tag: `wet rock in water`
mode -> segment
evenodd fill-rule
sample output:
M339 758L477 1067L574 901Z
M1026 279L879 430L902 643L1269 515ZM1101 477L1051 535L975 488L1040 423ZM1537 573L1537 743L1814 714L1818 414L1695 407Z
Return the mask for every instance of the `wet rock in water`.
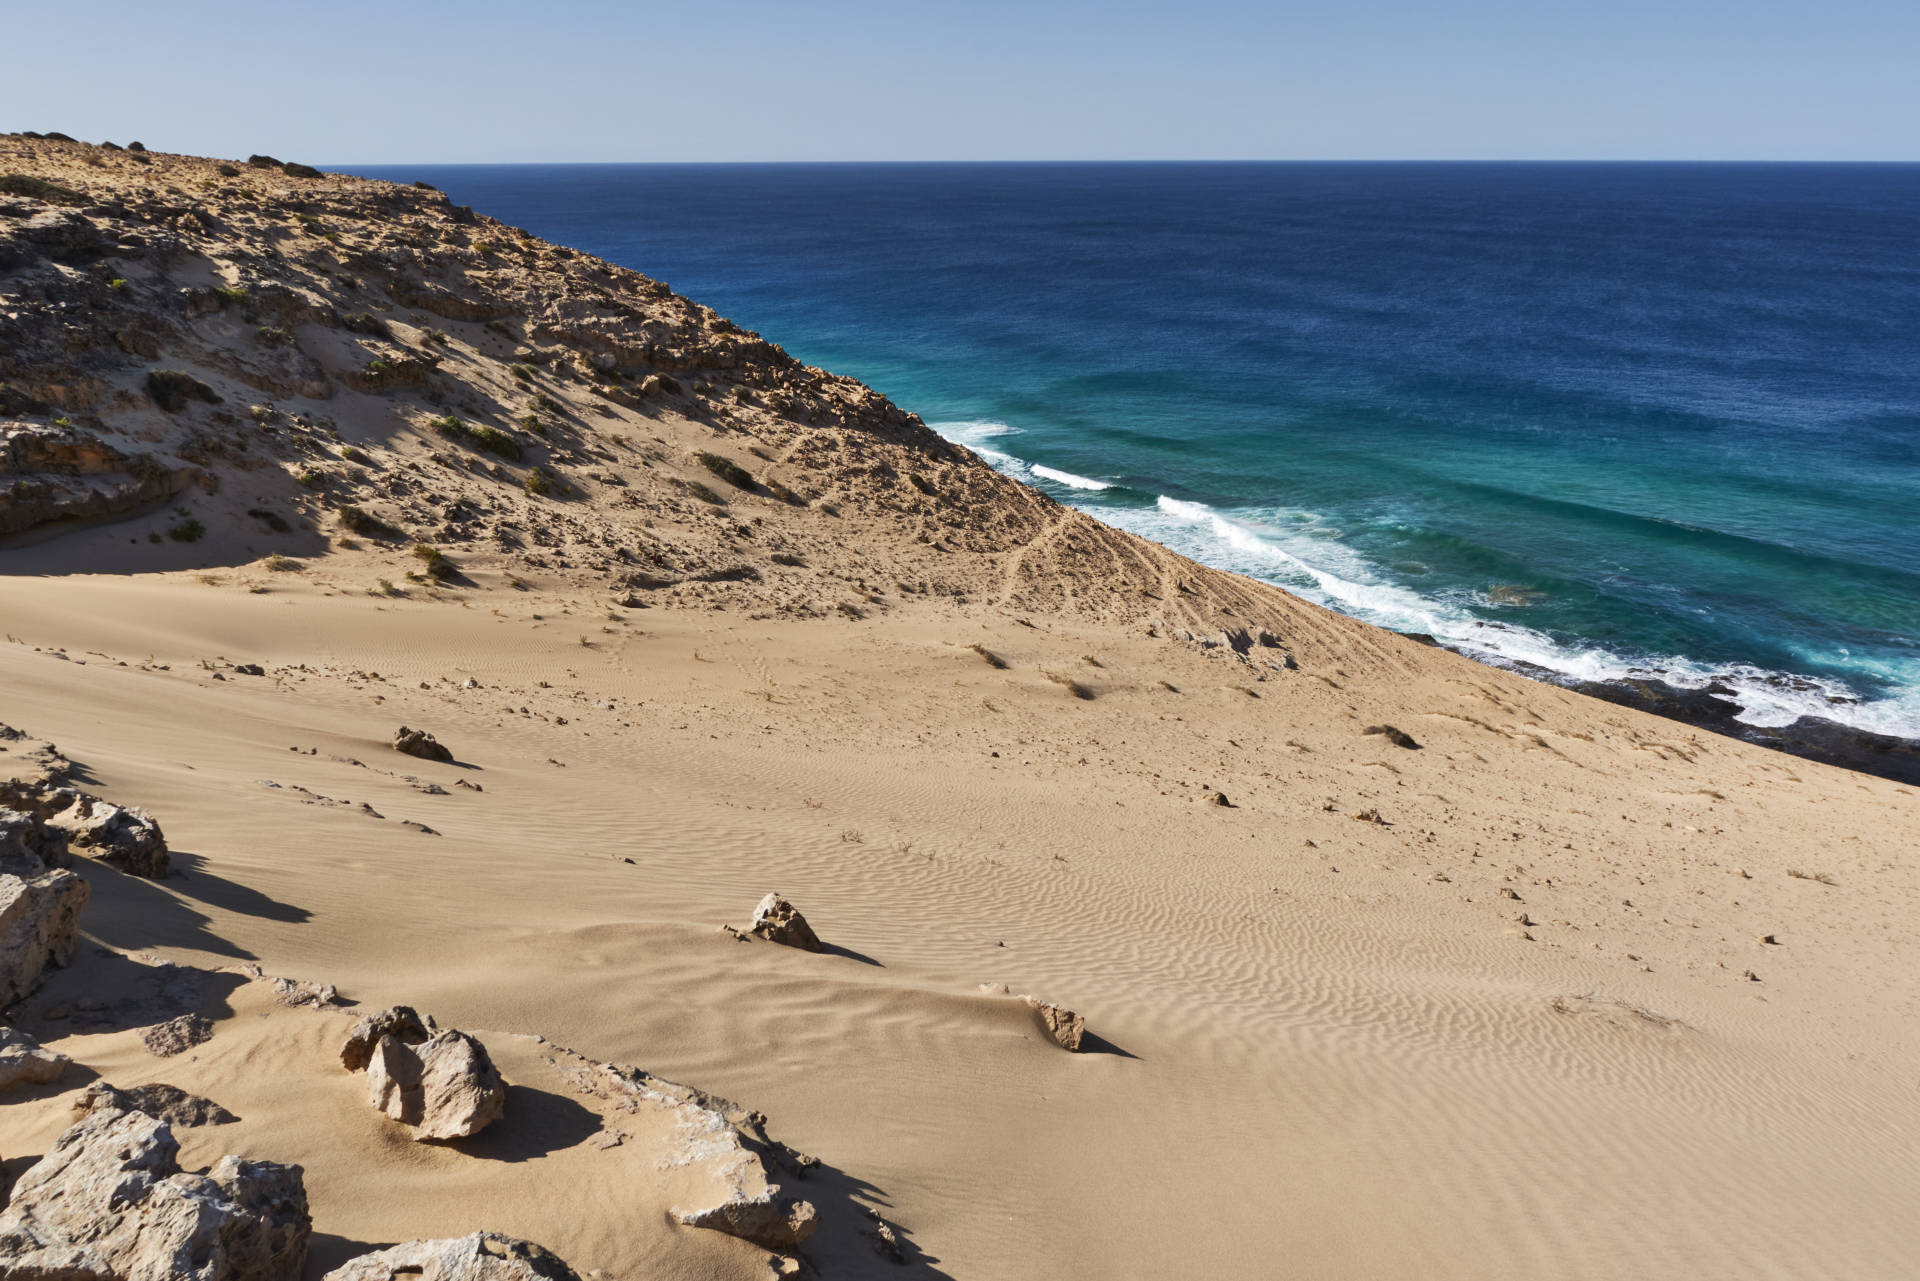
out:
M187 1128L236 1123L239 1118L213 1101L165 1083L153 1083L122 1090L100 1080L87 1087L73 1106L80 1112L92 1112L106 1109L140 1112L176 1127Z
M284 1281L301 1273L312 1228L301 1167L225 1156L205 1174L186 1173L179 1168L177 1143L168 1124L146 1113L105 1106L91 1112L59 1137L41 1160L18 1177L6 1212L0 1215L0 1259L7 1260L6 1276L61 1281Z
M505 1112L506 1086L480 1041L462 1032L447 1029L416 1048L392 1036L381 1037L367 1065L369 1099L375 1107L393 1119L413 1127L415 1141L449 1140L477 1135Z
M396 751L419 758L444 763L453 763L453 754L428 732L401 726L392 745Z
M465 1237L439 1240L417 1240L359 1257L325 1274L322 1281L580 1281L576 1273L561 1259L537 1244L489 1232L478 1232Z
M1411 735L1391 725L1376 725L1368 727L1363 733L1367 736L1378 735L1386 738L1396 746L1410 750L1419 750L1421 746Z
M9 1005L37 989L47 966L65 966L73 952L80 913L91 893L87 882L72 871L61 869L30 877L0 873L0 1008Z
M1072 1052L1080 1052L1085 1034L1085 1019L1075 1012L1029 995L1021 998L1035 1013L1042 1028L1053 1041L1062 1048Z
M24 1086L53 1083L59 1079L71 1062L68 1056L43 1048L33 1036L14 1028L0 1026L0 1094Z
M765 896L757 906L749 933L769 941L811 952L822 951L821 942L802 914L786 899L775 892Z
M348 1071L357 1072L366 1068L381 1038L391 1037L405 1044L418 1045L428 1040L437 1030L431 1017L422 1017L410 1006L393 1006L361 1018L350 1033L340 1052L341 1061Z
M159 1057L171 1057L206 1042L213 1035L213 1024L207 1017L196 1014L185 1014L166 1021L139 1029L139 1037L150 1052Z

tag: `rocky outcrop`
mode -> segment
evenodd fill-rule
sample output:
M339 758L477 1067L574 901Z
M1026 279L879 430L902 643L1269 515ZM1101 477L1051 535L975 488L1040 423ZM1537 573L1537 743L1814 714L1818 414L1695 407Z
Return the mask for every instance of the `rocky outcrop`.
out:
M354 1026L340 1052L342 1064L350 1073L366 1069L376 1047L383 1038L391 1037L405 1044L418 1045L428 1040L437 1030L430 1016L422 1018L411 1006L394 1006L363 1017Z
M505 1112L506 1086L480 1041L464 1033L447 1029L416 1047L390 1035L380 1037L366 1066L369 1099L376 1108L395 1120L412 1127L415 1141L440 1141L470 1137L481 1132Z
M777 1184L756 1195L743 1195L714 1206L696 1210L673 1210L674 1218L683 1225L721 1231L772 1250L792 1249L810 1238L818 1226L816 1210L810 1202L793 1200L781 1196Z
M452 763L454 759L451 751L442 745L428 732L401 726L396 735L393 746L396 751L419 758L437 762Z
M0 1260L6 1261L5 1276L49 1281L286 1281L300 1274L312 1230L301 1168L224 1156L205 1174L184 1173L178 1162L178 1145L167 1123L139 1111L102 1106L58 1137L46 1156L20 1176L0 1225Z
M776 892L766 895L757 906L749 933L769 941L811 952L820 952L824 947L805 918L791 903Z
M73 428L18 422L0 422L0 535L18 533L52 521L110 516L131 512L182 493L200 478L200 468L155 455L124 452L89 433Z
M159 824L143 810L115 805L76 788L17 783L0 784L0 803L27 813L64 835L72 846L81 852L137 876L160 880L169 868L169 851Z
M71 1061L67 1056L44 1048L31 1036L15 1028L0 1027L0 1094L25 1086L54 1083L63 1075Z
M91 893L88 884L73 871L61 869L30 877L0 873L0 1008L13 1003L37 988L47 966L64 966L72 956L80 913Z
M70 865L67 836L57 829L48 827L44 820L29 812L0 807L0 873L28 877ZM0 785L0 806L5 804L5 785Z
M489 1232L478 1232L462 1238L413 1241L355 1259L325 1274L323 1281L580 1281L575 1272L555 1255L537 1244Z

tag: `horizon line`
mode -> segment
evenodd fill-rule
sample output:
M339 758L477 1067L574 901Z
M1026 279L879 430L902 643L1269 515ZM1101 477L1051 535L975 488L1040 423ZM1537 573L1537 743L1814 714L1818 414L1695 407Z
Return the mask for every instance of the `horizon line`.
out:
M587 160L408 160L358 161L350 163L366 167L395 167L409 165L451 167L572 166L580 167L753 165L758 166L824 167L862 165L1392 165L1716 165L1743 166L1792 165L1852 166L1920 166L1920 157L1908 159L1765 158L1527 157L1422 157L1284 158L1079 158L1057 159L875 159Z

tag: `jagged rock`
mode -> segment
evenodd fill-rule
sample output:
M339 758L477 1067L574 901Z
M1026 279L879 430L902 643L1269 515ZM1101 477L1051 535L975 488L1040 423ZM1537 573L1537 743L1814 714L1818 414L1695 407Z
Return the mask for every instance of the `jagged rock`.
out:
M414 1241L359 1257L325 1274L323 1281L580 1281L576 1273L562 1260L537 1244L489 1232L478 1232L462 1238Z
M182 1172L177 1159L178 1145L167 1123L142 1112L102 1106L58 1137L46 1156L20 1176L0 1225L1 1276L42 1281L286 1281L301 1272L312 1229L300 1167L224 1156L204 1175Z
M153 1083L122 1090L100 1080L88 1087L74 1103L75 1110L89 1112L105 1109L141 1112L174 1126L186 1128L236 1123L239 1118L213 1101L165 1083Z
M185 1014L163 1022L138 1029L140 1038L148 1051L159 1057L171 1057L203 1043L211 1038L213 1031L212 1021L199 1014Z
M30 878L70 865L66 834L55 828L49 828L42 819L30 813L8 808L0 808L0 873Z
M391 1037L403 1043L417 1045L426 1042L437 1030L430 1016L424 1018L409 1006L394 1006L363 1017L356 1023L340 1052L341 1061L348 1071L358 1072L366 1068L381 1038Z
M373 1105L393 1119L413 1127L416 1142L472 1137L505 1113L506 1087L480 1041L460 1031L441 1031L416 1049L393 1036L383 1036L375 1047L367 1068L369 1098Z
M773 942L812 952L822 951L822 943L801 913L786 899L775 892L765 896L757 906L749 933Z
M32 878L0 874L0 1008L11 1004L36 989L47 965L64 966L72 955L79 916L91 893L87 882L70 870L54 870Z
M1073 1052L1080 1051L1085 1031L1085 1019L1075 1012L1029 995L1022 998L1036 1014L1043 1030L1060 1047Z
M0 783L0 803L29 814L65 834L71 845L83 853L138 876L159 880L169 869L169 853L162 829L145 810L115 805L78 789L17 782Z
M47 1084L57 1081L71 1062L68 1056L44 1048L31 1035L14 1028L0 1026L0 1094L25 1085Z
M392 745L398 752L424 759L452 764L453 754L428 732L401 726Z
M770 1185L762 1194L751 1197L740 1196L716 1206L696 1211L674 1210L675 1220L685 1225L722 1231L773 1250L790 1248L805 1242L818 1227L816 1208L808 1201L795 1201L782 1197L779 1185Z

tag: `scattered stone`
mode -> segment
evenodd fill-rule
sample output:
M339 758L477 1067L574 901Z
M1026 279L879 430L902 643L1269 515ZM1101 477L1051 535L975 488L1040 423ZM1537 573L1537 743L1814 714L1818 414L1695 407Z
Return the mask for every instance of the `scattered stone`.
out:
M412 1007L394 1006L363 1017L356 1023L340 1052L342 1064L350 1072L362 1071L367 1067L376 1046L382 1038L392 1037L406 1044L423 1044L438 1030L430 1016L422 1017Z
M792 904L774 891L764 897L757 906L749 932L769 941L811 952L822 951L822 943L804 917Z
M92 1112L104 1109L141 1112L173 1126L188 1128L236 1123L240 1118L218 1104L169 1084L154 1083L126 1089L119 1089L103 1081L97 1081L88 1087L74 1103L75 1109L82 1112Z
M1232 803L1223 792L1215 791L1208 799L1208 803L1215 806L1225 808L1234 808Z
M1501 897L1514 901L1524 901L1516 891L1509 887L1502 887L1499 892Z
M237 665L232 669L236 674L262 677L266 675L264 668L260 664L246 663Z
M1073 1011L1028 995L1021 998L1036 1014L1042 1028L1057 1045L1071 1052L1080 1052L1085 1034L1085 1019Z
M322 1281L580 1281L578 1275L562 1260L537 1244L489 1232L479 1232L458 1239L418 1240L359 1257L325 1274Z
M90 889L86 881L70 870L60 869L30 878L0 874L0 1008L11 1004L37 989L47 966L64 966L72 956L80 912L89 899Z
M59 1079L71 1062L68 1056L44 1048L32 1036L15 1028L0 1026L0 1094L22 1086L54 1083Z
M431 733L402 726L397 733L393 746L399 752L423 759L451 764L454 759L452 753L438 742Z
M163 1022L139 1029L140 1039L150 1052L159 1057L171 1057L210 1040L213 1033L213 1025L210 1019L198 1014L185 1014Z
M1357 821L1367 822L1381 826L1387 826L1391 825L1382 816L1376 807L1356 814L1352 817Z
M1420 750L1421 746L1411 735L1391 725L1376 725L1368 727L1364 732L1365 735L1376 735L1383 736L1396 746L1410 750Z
M177 1144L169 1124L143 1112L102 1105L61 1135L43 1158L19 1177L0 1223L0 1258L8 1261L4 1276L58 1281L284 1281L301 1273L312 1228L301 1167L224 1156L204 1175L181 1171Z
M413 1127L415 1141L447 1140L474 1136L504 1114L507 1088L480 1042L465 1033L447 1029L417 1048L391 1036L381 1037L367 1066L369 1099L375 1107L393 1119Z

